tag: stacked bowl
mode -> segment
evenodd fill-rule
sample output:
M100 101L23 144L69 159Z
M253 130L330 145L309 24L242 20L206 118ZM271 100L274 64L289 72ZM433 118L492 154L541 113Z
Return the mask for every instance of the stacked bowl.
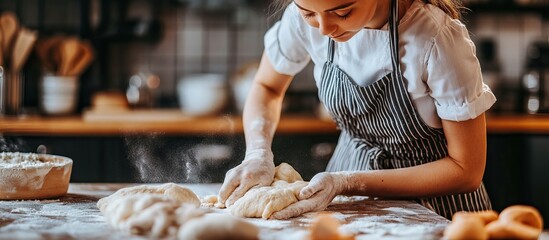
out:
M59 115L70 114L75 111L78 99L78 78L74 76L64 76L46 75L41 79L40 94L40 107L43 112L50 115Z

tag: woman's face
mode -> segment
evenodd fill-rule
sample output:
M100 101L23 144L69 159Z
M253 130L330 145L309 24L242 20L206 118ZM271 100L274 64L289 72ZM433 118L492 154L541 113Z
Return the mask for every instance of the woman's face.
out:
M328 36L339 42L345 42L355 35L359 31L364 28L379 29L385 24L388 13L388 0L293 0L298 8L302 16L307 22L311 26L318 28L321 34Z

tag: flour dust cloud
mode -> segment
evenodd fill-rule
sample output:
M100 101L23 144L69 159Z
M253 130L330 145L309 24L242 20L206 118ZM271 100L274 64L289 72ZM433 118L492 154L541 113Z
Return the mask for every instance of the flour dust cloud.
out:
M191 137L191 138L166 136L159 134L147 134L145 135L125 136L125 143L128 153L129 160L135 169L135 173L136 181L151 183L176 182L181 183L204 183L221 182L226 172L233 164L233 146L218 142L228 142L225 138L212 143L208 138Z

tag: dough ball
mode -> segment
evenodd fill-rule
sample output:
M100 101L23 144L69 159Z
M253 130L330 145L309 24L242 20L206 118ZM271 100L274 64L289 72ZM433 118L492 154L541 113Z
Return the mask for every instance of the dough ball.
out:
M214 214L210 214L202 217L193 219L189 221L180 228L178 234L178 239L193 240L216 240L220 239L235 240L253 240L258 239L259 229L254 225L237 218L228 215Z
M472 212L467 212L463 211L457 212L453 215L452 220L454 221L458 219L459 218L470 217L474 217L478 218L483 221L484 225L485 225L489 223L498 219L498 214L496 211L490 210L484 210L486 211Z
M543 231L543 220L539 211L535 208L530 206L520 205L515 205L506 208L500 213L500 217L501 221L508 222L518 222L535 228Z
M298 181L303 181L303 180L301 176L293 167L286 163L280 163L275 169L275 174L273 183L279 180L285 181L289 183L292 183Z
M511 206L503 210L500 214L498 221L491 222L486 227L491 239L537 239L543 230L543 222L540 214L537 209L530 206L518 205Z
M174 200L166 198L162 196L147 194L139 194L135 195L123 196L115 199L100 210L104 216L106 220L113 228L124 231L131 234L148 235L156 237L160 237L172 234L177 231L178 225L174 214L180 203Z
M310 240L350 240L355 239L354 236L344 235L339 233L339 228L341 225L338 219L335 218L328 214L319 214L316 218L310 228Z
M309 183L301 181L291 183L291 184L280 182L278 186L263 187L253 188L249 191L241 198L236 201L233 205L229 207L230 213L235 216L244 217L248 217L268 219L273 213L281 210L298 201L297 197L302 188L303 188Z
M217 202L218 204L218 199L217 195L209 195L199 200L201 201L201 205L207 207L214 207Z
M451 240L468 239L474 239L481 240L488 239L488 233L485 227L484 223L480 218L474 217L463 217L455 219L452 223L447 226L444 232L444 237Z
M189 204L199 207L200 205L200 201L196 194L189 189L178 185L173 183L167 183L160 185L156 186L140 185L131 187L123 188L119 190L113 194L107 197L100 199L97 204L98 208L101 209L114 200L118 198L131 195L142 194L152 194L164 196L182 203Z

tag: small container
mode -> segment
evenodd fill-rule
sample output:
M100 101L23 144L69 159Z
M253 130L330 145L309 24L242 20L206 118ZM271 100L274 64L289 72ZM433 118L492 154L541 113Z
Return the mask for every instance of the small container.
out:
M182 79L178 83L177 90L179 102L183 112L192 116L201 116L217 114L225 107L228 99L228 90L224 74L198 74L196 75L190 75Z
M23 88L24 84L22 74L19 72L15 72L7 71L3 70L2 87L1 86L3 93L1 94L3 99L3 113L7 115L17 115L22 113L22 105L24 94Z
M51 115L61 115L70 114L75 112L78 100L78 93L79 87L78 78L74 76L64 76L46 75L41 79L40 88L40 97L39 99L40 107L43 113Z

